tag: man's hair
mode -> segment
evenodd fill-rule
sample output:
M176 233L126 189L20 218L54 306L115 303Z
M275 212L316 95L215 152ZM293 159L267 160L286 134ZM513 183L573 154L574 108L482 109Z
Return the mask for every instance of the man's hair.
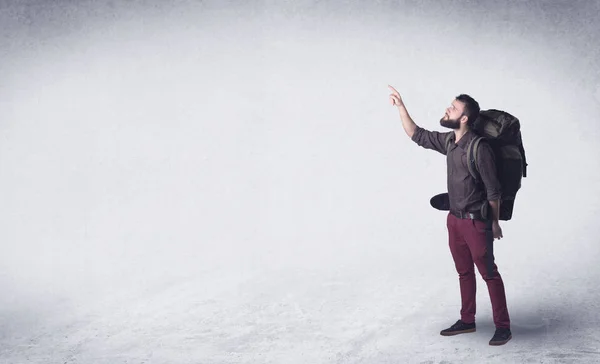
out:
M463 114L468 117L467 124L471 130L474 126L475 122L479 116L480 108L478 102L470 96L466 94L462 94L458 96L457 95L456 100L461 101L465 105Z

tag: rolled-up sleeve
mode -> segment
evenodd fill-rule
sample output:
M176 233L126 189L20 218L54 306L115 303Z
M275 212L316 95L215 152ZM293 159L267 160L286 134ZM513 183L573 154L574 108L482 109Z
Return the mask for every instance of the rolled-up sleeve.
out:
M418 126L417 127L411 139L418 145L424 148L433 150L437 151L442 154L447 155L446 144L446 138L451 132L443 133L435 131L430 131Z
M477 158L478 168L483 183L485 187L488 201L500 200L501 196L501 185L497 175L496 165L493 151L488 143L480 142Z

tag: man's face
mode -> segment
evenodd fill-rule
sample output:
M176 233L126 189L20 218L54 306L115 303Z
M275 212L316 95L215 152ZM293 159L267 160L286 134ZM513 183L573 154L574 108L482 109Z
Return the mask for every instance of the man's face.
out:
M460 128L462 122L466 122L466 115L463 119L464 105L462 102L455 99L447 109L446 108L445 114L440 120L440 125L444 127L456 130Z

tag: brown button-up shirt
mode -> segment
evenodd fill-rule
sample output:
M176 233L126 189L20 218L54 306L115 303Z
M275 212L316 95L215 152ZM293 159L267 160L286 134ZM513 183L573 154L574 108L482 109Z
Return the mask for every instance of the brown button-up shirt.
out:
M435 131L430 131L418 126L412 138L415 143L424 148L434 150L447 156L447 185L451 210L467 212L479 211L485 201L491 201L500 199L501 193L501 186L497 177L495 162L492 150L488 143L480 143L476 162L483 184L477 184L469 172L467 164L467 146L475 135L469 130L456 144L453 131L443 133ZM445 140L448 134L452 134L452 142L447 152Z

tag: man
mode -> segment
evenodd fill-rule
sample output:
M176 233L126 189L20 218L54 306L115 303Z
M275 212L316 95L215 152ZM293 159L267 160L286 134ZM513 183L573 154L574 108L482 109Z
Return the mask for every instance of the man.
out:
M503 281L494 262L492 245L494 239L502 239L502 230L499 224L500 192L500 184L497 178L495 164L491 147L485 142L480 143L476 162L483 184L477 184L470 174L466 162L467 147L470 141L475 135L472 130L473 124L479 114L480 109L478 103L468 95L459 95L446 110L440 121L440 125L453 130L445 133L426 130L416 125L410 116L399 93L391 86L390 102L398 108L403 127L408 136L418 145L424 148L437 151L447 156L447 184L450 207L446 222L449 236L449 246L459 277L461 300L460 320L450 327L441 331L441 335L448 336L475 331L476 295L476 280L474 266L476 266L487 285L492 307L496 331L489 345L502 345L508 342L512 337ZM453 134L449 148L446 143L446 136Z

